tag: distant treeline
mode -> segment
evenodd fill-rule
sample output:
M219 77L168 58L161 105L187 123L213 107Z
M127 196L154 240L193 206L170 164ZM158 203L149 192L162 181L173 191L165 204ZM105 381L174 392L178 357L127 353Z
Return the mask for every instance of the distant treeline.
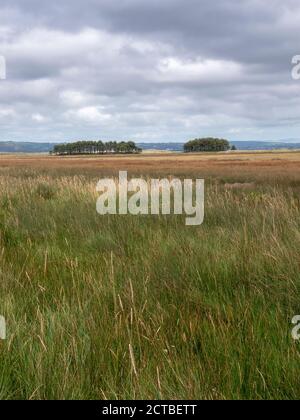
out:
M192 140L188 142L184 145L184 151L187 152L212 152L227 151L231 149L234 150L236 149L234 146L231 148L230 144L227 140L223 139L211 138L205 138L201 139L198 139Z
M120 142L112 141L108 142L96 141L78 141L78 142L55 145L51 153L57 155L76 155L99 154L133 154L140 153L142 150L135 143L131 141L127 142Z

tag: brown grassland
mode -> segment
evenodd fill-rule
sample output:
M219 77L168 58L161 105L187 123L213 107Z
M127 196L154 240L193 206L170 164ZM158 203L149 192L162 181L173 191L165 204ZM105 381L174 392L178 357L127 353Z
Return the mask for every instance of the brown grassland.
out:
M53 170L58 174L72 174L77 175L82 174L98 176L115 174L120 170L127 170L130 174L153 175L157 174L168 175L184 175L189 174L204 178L209 177L224 179L228 177L237 180L249 179L259 181L267 180L293 182L300 181L300 152L242 152L213 154L209 153L203 154L158 153L127 156L114 156L60 157L44 155L0 155L0 169L37 169L45 172Z

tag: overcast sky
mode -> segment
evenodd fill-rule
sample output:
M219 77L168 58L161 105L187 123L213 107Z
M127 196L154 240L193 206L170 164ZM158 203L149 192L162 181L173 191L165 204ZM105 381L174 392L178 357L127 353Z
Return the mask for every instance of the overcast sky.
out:
M300 81L294 81L291 76L291 61L293 56L300 53L300 0L58 0L46 1L36 0L0 0L0 55L5 56L7 63L7 80L0 80L0 140L65 141L79 139L132 139L136 141L184 141L194 137L220 136L233 140L259 140L300 139Z

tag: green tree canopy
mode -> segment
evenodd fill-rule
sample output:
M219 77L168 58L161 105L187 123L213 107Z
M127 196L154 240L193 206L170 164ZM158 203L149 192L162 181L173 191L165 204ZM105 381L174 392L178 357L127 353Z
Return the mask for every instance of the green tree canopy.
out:
M227 140L223 139L213 138L201 138L203 139L198 139L192 140L188 142L184 145L184 151L187 152L211 152L228 151L230 148L230 144Z
M79 141L75 142L56 145L51 153L57 155L76 155L99 154L134 154L139 153L142 151L135 143L131 141L125 142L123 141L119 143L115 141L104 142L100 141Z

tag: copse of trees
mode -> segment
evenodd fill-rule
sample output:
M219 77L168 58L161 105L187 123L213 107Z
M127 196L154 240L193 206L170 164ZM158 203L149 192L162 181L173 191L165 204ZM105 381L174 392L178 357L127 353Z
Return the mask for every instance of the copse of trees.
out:
M230 144L227 140L223 139L213 138L204 138L202 139L198 139L192 140L188 142L184 145L184 150L186 153L189 152L211 152L228 151L230 148Z
M127 142L121 141L123 142L109 141L111 142L93 141L79 141L72 143L68 143L56 145L51 153L55 155L76 155L99 154L134 154L139 153L143 150L135 145L135 143L131 141Z

